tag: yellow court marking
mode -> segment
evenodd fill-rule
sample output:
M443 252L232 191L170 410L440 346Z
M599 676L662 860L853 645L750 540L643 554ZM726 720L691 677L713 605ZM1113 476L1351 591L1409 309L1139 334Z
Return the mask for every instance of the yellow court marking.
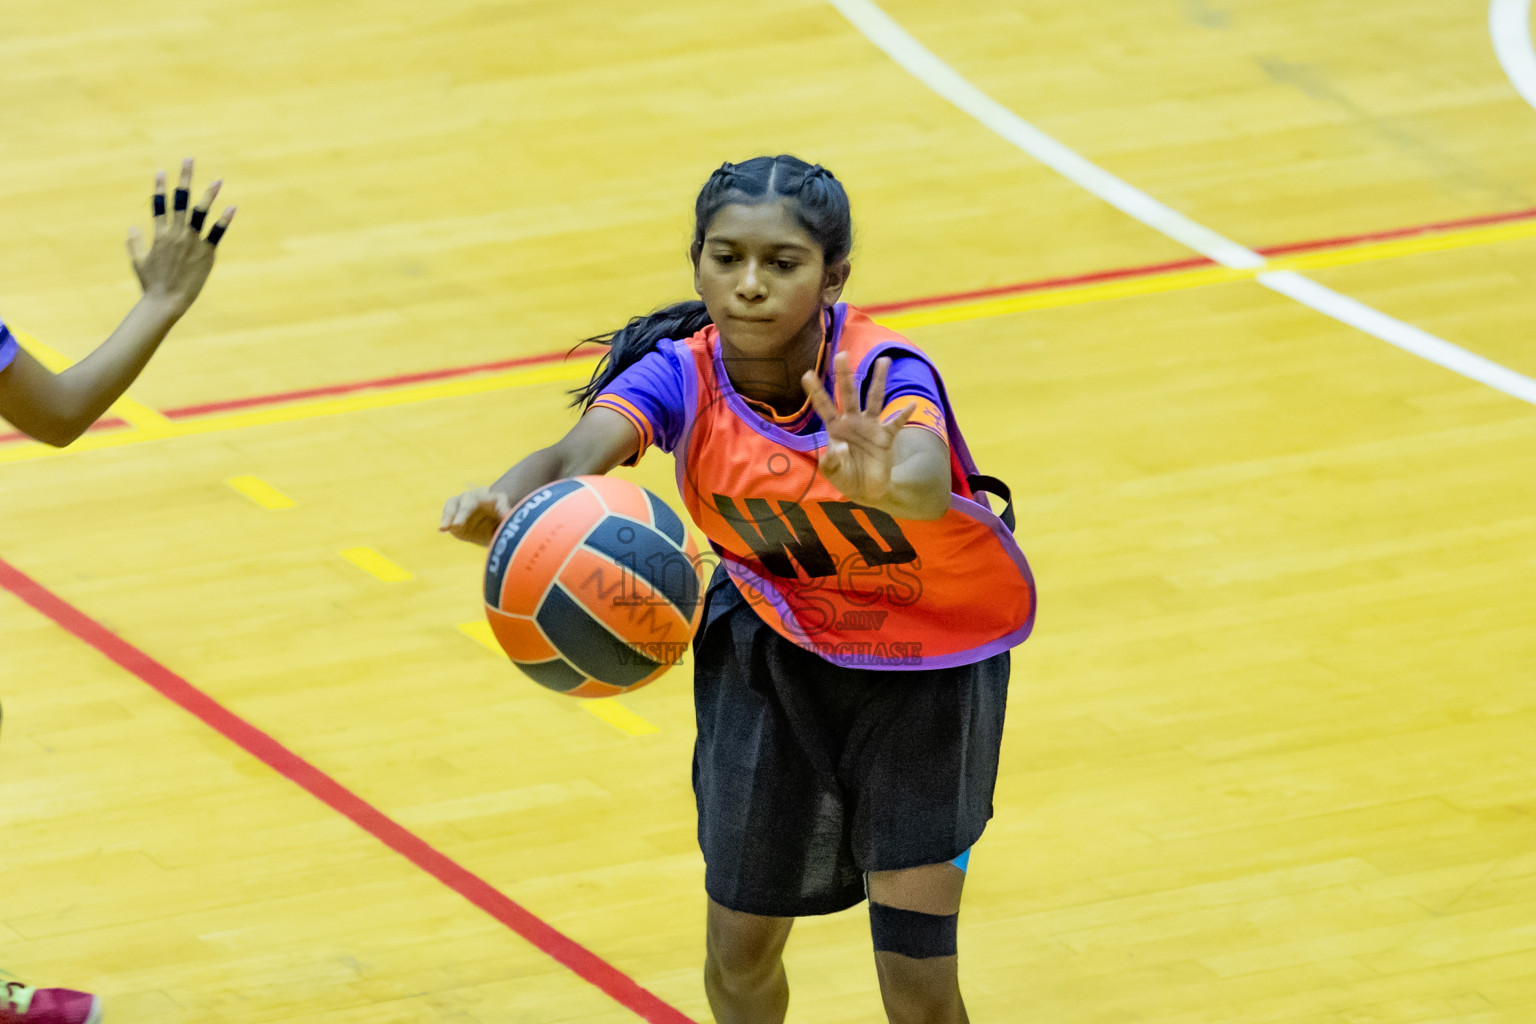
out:
M172 422L158 411L133 399L123 396L111 407L114 412L138 431L138 436L146 440L160 436L171 426Z
M580 706L586 711L627 735L635 736L659 733L659 728L634 712L620 704L614 698L580 699Z
M1119 281L1069 286L1035 292L877 317L882 324L894 330L996 317L1034 310L1092 303L1134 296L1172 292L1254 278L1263 273L1325 269L1532 238L1536 238L1536 220L1392 240L1351 245L1336 249L1272 258L1260 267L1247 269L1208 267L1163 273Z
M269 510L281 510L295 507L297 503L290 497L268 483L253 475L239 475L225 479L226 484L258 505Z
M160 432L172 422L156 410L124 395L110 407L112 412L138 430L137 439L141 440L160 435ZM12 331L18 342L46 368L57 375L75 364L69 358L31 335L20 331Z
M579 699L579 707L625 734L635 736L659 733L659 728L641 716L620 704L614 698ZM488 622L480 620L458 624L457 629L493 653L503 658L508 657L496 639Z
M1160 273L1117 281L1059 287L1023 294L878 316L878 322L895 330L992 318L1041 309L1073 306L1250 280L1264 273L1324 269L1536 238L1535 220L1433 233L1405 239L1351 245L1292 256L1275 257L1259 267L1241 270L1217 266ZM28 442L0 448L0 464L66 456L71 454L132 445L148 441L205 434L411 404L431 400L589 378L596 360L587 359L547 366L494 373L485 376L367 391L345 396L172 421L148 406L123 397L112 409L136 428L132 431L86 435L64 450ZM68 359L26 334L15 334L49 368L70 365Z
M1429 234L1402 239L1366 243L1290 256L1278 256L1271 259L1262 271L1323 269L1494 244L1536 237L1536 219L1481 227L1461 229L1438 234Z
M1253 278L1256 271L1230 269L1218 266L1165 273L1111 282L1069 286L948 306L916 310L875 317L879 323L894 330L991 318L1034 310L1087 304L1128 297L1178 291Z
M401 582L414 579L414 574L400 566L372 548L366 547L356 547L339 551L340 555L364 571L385 582Z
M457 628L460 632L472 639L493 653L505 658L506 654L497 641L488 622L482 619L458 624Z
M152 434L138 431L85 435L64 451L35 443L23 443L0 451L0 463L18 462L131 445L145 441L199 435L265 425L308 420L352 412L404 405L440 398L461 396L570 380L589 379L594 361L516 370L459 380L406 386L397 389L362 392L358 394L182 420L167 420L165 428Z

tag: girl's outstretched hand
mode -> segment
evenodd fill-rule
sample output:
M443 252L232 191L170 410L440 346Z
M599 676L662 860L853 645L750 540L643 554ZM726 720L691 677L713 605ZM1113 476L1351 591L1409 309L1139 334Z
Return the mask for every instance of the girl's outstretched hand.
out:
M838 353L834 360L834 373L839 402L835 404L813 372L807 372L801 380L828 434L828 445L821 459L820 471L848 500L865 505L877 505L890 495L895 443L898 433L914 412L915 406L908 406L886 421L880 419L890 358L876 360L867 395L867 404L861 408L853 383L850 361L846 353Z
M156 175L154 199L154 234L152 244L147 247L142 233L136 225L129 229L128 251L145 298L163 305L167 313L178 318L185 313L197 297L212 269L217 246L233 218L236 208L228 206L204 238L201 229L223 182L215 181L190 211L188 207L192 180L193 159L183 160L178 185L167 210L166 177L163 171Z
M439 529L459 539L484 546L488 546L500 524L511 511L512 505L507 495L484 487L469 490L451 499L445 504Z

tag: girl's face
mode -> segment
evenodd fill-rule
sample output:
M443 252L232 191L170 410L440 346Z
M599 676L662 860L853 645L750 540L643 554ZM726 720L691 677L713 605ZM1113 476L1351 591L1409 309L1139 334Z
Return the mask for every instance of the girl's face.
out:
M693 256L696 289L719 330L728 355L800 361L807 345L812 362L821 339L823 307L836 302L849 275L848 261L826 268L821 247L796 219L788 199L769 203L728 205L721 209L706 228L704 240ZM798 385L798 374L788 377Z

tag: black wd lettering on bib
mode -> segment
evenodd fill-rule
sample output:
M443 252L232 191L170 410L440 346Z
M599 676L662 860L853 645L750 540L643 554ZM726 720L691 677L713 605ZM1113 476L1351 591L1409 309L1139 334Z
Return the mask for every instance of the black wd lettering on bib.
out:
M810 578L822 578L837 575L837 566L813 527L804 509L796 502L779 500L779 512L773 512L767 499L745 498L746 512L741 512L732 498L718 493L713 495L717 510L772 574L786 578L796 578L796 563Z
M869 567L904 564L917 560L917 553L895 519L882 510L849 502L824 501L818 504L826 516L844 537L855 546ZM853 514L861 511L879 534L879 541L867 531Z
M797 501L777 500L779 512L773 512L767 499L745 498L746 512L742 512L731 497L714 493L715 507L770 572L782 578L796 578L796 565L809 578L835 577L839 569L804 508ZM868 568L916 562L918 554L894 517L881 510L849 502L826 501L816 503L833 527L856 548ZM860 512L874 530L873 535L855 514Z

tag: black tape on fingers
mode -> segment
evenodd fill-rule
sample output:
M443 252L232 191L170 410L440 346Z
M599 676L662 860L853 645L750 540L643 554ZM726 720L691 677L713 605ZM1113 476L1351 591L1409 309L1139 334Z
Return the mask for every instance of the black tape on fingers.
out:
M177 188L174 193L174 204L173 209L177 212L183 212L187 210L190 202L190 193L188 189L181 188Z
M217 246L220 240L226 232L226 225L216 223L214 227L209 232L205 242L211 246Z
M155 217L163 217L166 213L166 196L162 193L156 193L153 197L153 212Z
M194 208L189 219L189 226L195 232L201 232L207 215L209 210L200 208Z

